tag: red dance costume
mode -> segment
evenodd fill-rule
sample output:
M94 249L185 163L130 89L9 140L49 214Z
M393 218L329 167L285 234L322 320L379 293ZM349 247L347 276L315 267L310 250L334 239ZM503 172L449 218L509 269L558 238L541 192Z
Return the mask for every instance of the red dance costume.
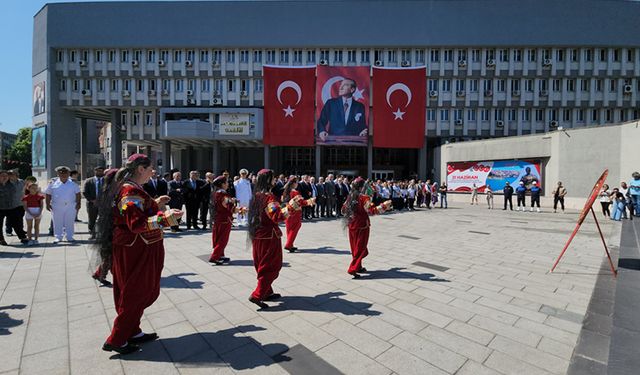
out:
M228 243L233 221L233 215L236 205L235 201L224 189L219 189L214 194L214 199L215 211L214 222L212 230L212 236L213 250L209 262L217 262L225 255L224 251Z
M371 199L368 195L362 194L359 197L359 201L353 213L353 217L348 224L348 231L350 246L352 254L352 260L348 269L348 273L354 275L362 269L362 261L368 254L367 248L370 231L370 222L369 215L373 215L383 213L386 209L384 205L376 206L372 204Z
M167 219L159 212L157 203L138 185L128 181L122 187L116 198L117 205L114 209L113 238L112 242L113 250L111 271L113 275L113 287L115 306L117 313L111 334L106 342L115 347L123 346L130 338L142 332L139 326L144 309L150 306L159 297L161 272L163 268L164 256L163 236L162 227L169 226L173 218Z
M300 229L302 225L302 207L313 205L312 204L311 200L303 200L301 199L297 201L297 204L292 204L293 208L290 213L285 222L287 237L285 248L290 249L294 247L294 242ZM296 201L294 197L301 196L299 192L295 189L290 191L290 202Z
M252 241L254 266L257 273L257 287L250 296L262 302L273 293L272 284L277 278L282 267L282 257L283 259L281 239L282 233L277 223L284 221L288 217L292 207L288 204L283 208L272 193L256 193L254 198L262 203L258 211L261 212L260 225L256 230L255 236Z

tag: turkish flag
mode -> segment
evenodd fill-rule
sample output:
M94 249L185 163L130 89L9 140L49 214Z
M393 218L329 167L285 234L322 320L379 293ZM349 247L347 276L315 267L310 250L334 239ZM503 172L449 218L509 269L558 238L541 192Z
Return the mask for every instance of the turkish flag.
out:
M263 66L264 84L264 133L263 140L265 144L280 146L314 146L314 103L315 81L315 66L309 67L287 67Z
M426 92L426 68L383 68L373 67L373 105L374 117L373 146L389 148L421 148L424 142L425 132Z

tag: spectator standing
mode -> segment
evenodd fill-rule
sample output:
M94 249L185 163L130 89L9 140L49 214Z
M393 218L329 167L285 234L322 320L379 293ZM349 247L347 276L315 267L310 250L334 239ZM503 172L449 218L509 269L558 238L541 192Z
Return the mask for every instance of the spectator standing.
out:
M16 219L15 225L20 228L20 232L24 233L24 227L23 220L25 213L23 206L22 199L25 193L25 181L18 177L19 170L17 169L8 171L9 180L16 188L14 196L13 205L13 211L12 215L14 215ZM8 234L11 234L11 227L7 227Z
M557 211L557 207L558 203L560 203L563 214L565 210L564 203L564 197L566 196L567 192L566 188L563 186L562 182L558 182L556 187L553 191L554 201L554 213L558 212Z
M448 189L446 184L444 183L442 183L439 189L440 197L440 208L448 209L447 195L447 191Z
M430 188L431 188L431 202L434 207L438 201L438 193L439 187L438 183L434 181Z
M336 190L337 192L336 186L334 182L334 174L329 174L326 180L324 185L326 198L327 216L330 217L335 217L337 212L336 207Z
M534 209L534 205L537 205L537 212L541 212L540 205L540 200L541 188L538 186L537 181L532 181L532 184L530 189L531 197L531 206L530 210L532 213Z
M327 199L325 190L324 177L320 176L316 185L317 195L317 202L315 208L317 217L326 217L326 205Z
M640 216L640 173L635 171L632 175L632 180L628 183L629 189L629 193L631 200L630 208L631 214L637 217Z
M486 195L486 199L488 207L488 209L493 209L494 205L494 195L492 190L490 186L488 185L487 184L485 191Z
M214 175L212 172L206 172L204 181L201 188L199 192L200 196L200 220L203 230L205 230L209 224L208 215L212 223L213 217L210 212L212 205L212 194L216 191L213 185Z
M520 207L522 206L522 212L526 212L526 202L525 200L527 189L523 181L520 181L518 185L515 190L517 197L517 211L520 211Z
M153 173L150 179L143 185L143 189L153 198L157 198L161 196L168 195L168 182L164 179L159 179L156 170L153 170ZM164 207L161 207L162 210Z
M200 230L197 224L201 197L201 189L204 183L204 182L199 179L199 172L194 170L189 173L189 179L183 182L183 192L182 192L186 208L187 222L186 221L187 230L192 228L195 230Z
M471 205L475 204L478 205L478 188L476 184L475 183L472 185L471 196Z
M240 178L236 181L234 181L235 196L238 202L238 207L240 208L240 212L238 214L238 224L241 226L246 226L248 223L247 214L245 213L249 206L252 195L251 183L247 177L249 172L244 168L240 170Z
M27 225L27 239L29 245L33 245L38 244L39 232L39 228L43 207L44 196L40 193L37 184L29 184L28 193L22 199Z
M168 196L171 198L168 204L170 208L181 211L184 203L183 192L183 183L181 177L181 172L178 171L173 173L173 180L170 181L168 185ZM182 231L179 227L180 218L178 218L175 223L171 226L171 232L180 232Z
M79 172L76 170L71 170L70 173L70 180L80 187L81 183L80 179L79 178ZM78 218L79 208L76 212L76 216L75 217L74 222L81 222Z
M408 210L413 211L415 211L414 205L416 196L416 186L414 181L412 180L409 184L406 190L407 192L407 198Z
M83 195L87 202L88 226L90 234L90 239L95 239L96 235L95 230L95 224L97 219L98 211L97 201L102 193L102 187L104 184L104 167L99 166L94 168L94 176L85 180L83 188Z
M16 192L16 186L9 181L8 171L0 170L0 229L2 226L3 222L6 218L10 225L24 244L28 243L25 233L20 231L20 227L16 224L18 219L15 214L15 211L13 206ZM0 245L7 246L7 244L0 230Z
M65 166L60 166L55 169L58 174L58 179L54 179L48 186L45 192L46 196L46 207L48 211L52 212L55 240L52 242L57 243L62 241L63 231L66 236L66 240L70 242L74 242L74 222L77 211L81 206L81 197L80 188L70 178L69 168Z
M315 203L315 200L316 202L318 196L318 192L315 180L315 177L311 176L309 179L308 187L309 185L311 192L311 197L308 199L313 199ZM310 216L314 218L318 218L317 210L314 202L314 205L307 206L303 207L308 210Z
M610 218L610 212L609 207L611 203L611 197L610 199L611 191L610 193L608 184L604 184L599 193L599 201L601 205L603 214L605 218Z
M503 187L504 206L503 210L507 210L507 202L509 205L510 210L513 210L512 197L514 190L512 186L511 187L509 182L506 182L504 189Z

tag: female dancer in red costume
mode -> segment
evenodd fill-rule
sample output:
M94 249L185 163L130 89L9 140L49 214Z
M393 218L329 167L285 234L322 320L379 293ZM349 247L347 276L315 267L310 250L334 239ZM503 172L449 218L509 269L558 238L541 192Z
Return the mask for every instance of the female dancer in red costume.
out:
M359 273L365 273L366 269L362 267L362 261L368 254L367 246L370 232L370 224L369 215L380 214L390 209L392 201L388 200L376 207L371 201L371 197L367 193L370 189L363 178L358 177L353 182L351 186L351 190L342 208L344 219L343 223L348 227L348 232L352 256L352 260L347 272L355 278L360 278Z
M292 176L284 187L284 190L282 198L282 203L290 203L294 208L285 221L287 236L287 240L284 248L290 252L294 253L297 248L293 244L302 225L302 207L315 205L315 198L311 198L306 200L303 200L299 192L296 190L298 185L296 177Z
M220 176L213 180L214 191L212 199L213 212L212 215L213 220L212 233L213 250L209 262L219 265L229 262L229 258L224 256L224 251L229 240L229 236L231 231L233 220L233 213L242 211L237 208L237 201L227 193L228 185L228 179L224 176Z
M182 212L174 209L163 212L158 210L158 205L168 202L169 196L158 197L156 201L146 193L141 185L149 180L153 172L150 159L144 154L134 154L127 161L124 167L118 170L107 194L111 198L104 200L105 204L99 208L100 229L97 241L103 262L110 258L115 306L117 313L111 334L101 348L106 351L115 351L121 354L128 354L140 350L136 344L154 340L158 337L156 333L143 333L140 328L140 321L144 310L156 300L160 291L160 280L164 257L163 234L162 228L175 225Z
M275 178L272 170L262 169L258 173L252 199L249 208L249 219L248 238L252 243L254 267L257 273L257 286L249 298L249 301L264 309L269 307L264 301L276 300L282 296L273 292L272 284L278 276L282 266L282 245L280 240L282 233L277 224L284 221L293 209L291 203L281 205L271 191L274 185Z

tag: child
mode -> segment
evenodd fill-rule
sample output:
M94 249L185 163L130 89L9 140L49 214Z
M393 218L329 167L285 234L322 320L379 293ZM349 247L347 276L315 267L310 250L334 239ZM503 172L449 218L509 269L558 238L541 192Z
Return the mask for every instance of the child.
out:
M38 244L39 230L39 226L42 213L44 196L38 192L38 186L35 182L29 185L29 194L26 194L22 199L25 210L25 216L27 224L27 239L29 240L28 244L31 245ZM35 239L32 240L32 232L35 232Z

